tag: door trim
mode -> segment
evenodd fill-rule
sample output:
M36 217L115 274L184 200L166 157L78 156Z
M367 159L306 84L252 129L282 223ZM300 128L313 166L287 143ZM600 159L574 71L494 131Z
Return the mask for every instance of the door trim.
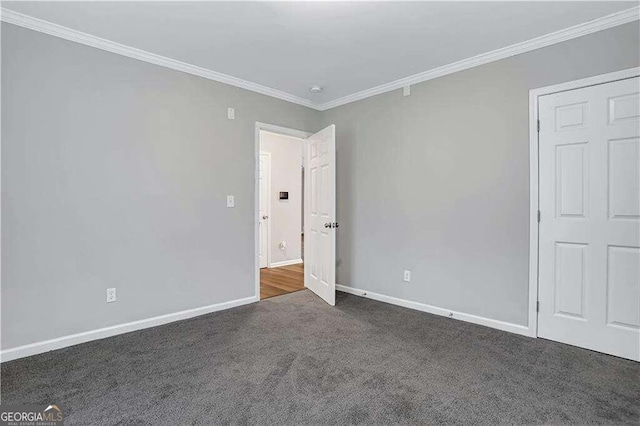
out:
M529 308L528 321L529 337L538 337L537 305L539 280L538 274L539 270L539 225L538 221L539 199L539 160L538 137L538 100L541 96L598 85L640 76L640 67L628 69L545 87L529 90L529 134L530 156L530 221L529 278ZM540 220L544 220L544 211Z
M260 301L260 261L259 257L260 243L260 232L258 214L259 216L259 167L260 145L260 131L266 131L287 136L290 136L302 139L303 145L303 154L306 147L306 139L314 133L304 131L260 122L255 122L254 131L254 207L254 263L255 297ZM270 250L268 247L268 259L270 262Z
M267 268L271 267L271 205L271 201L270 196L267 196L266 214L268 218L267 223L267 229L266 233L267 237L266 256ZM271 195L271 152L265 151L259 151L259 155L264 155L268 157L269 171L268 176L266 181L267 189L267 194ZM259 197L258 195L258 215L259 213ZM258 186L258 192L260 189L259 184ZM258 172L259 175L259 169ZM260 241L260 235L259 238ZM259 257L259 251L258 254Z

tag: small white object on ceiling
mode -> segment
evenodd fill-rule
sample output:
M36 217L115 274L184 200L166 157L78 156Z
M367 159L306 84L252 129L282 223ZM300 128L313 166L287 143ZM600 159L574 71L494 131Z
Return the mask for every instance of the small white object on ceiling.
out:
M320 93L324 90L323 89L321 86L313 85L315 86L311 86L309 90L310 92L315 94Z

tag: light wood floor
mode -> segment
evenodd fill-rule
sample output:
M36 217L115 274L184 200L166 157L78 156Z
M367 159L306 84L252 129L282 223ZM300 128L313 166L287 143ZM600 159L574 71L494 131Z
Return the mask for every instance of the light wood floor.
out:
M298 291L304 289L304 268L303 264L298 264L275 268L264 268L260 269L260 296L261 300L271 297Z

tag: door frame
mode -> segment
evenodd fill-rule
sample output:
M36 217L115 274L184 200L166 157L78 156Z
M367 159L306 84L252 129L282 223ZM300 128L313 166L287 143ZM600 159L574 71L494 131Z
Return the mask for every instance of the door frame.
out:
M539 202L539 154L538 111L538 100L541 96L593 86L623 80L640 76L640 67L628 69L563 83L530 90L529 95L529 128L530 162L530 221L529 278L529 296L528 331L529 337L538 337L538 315L537 308L539 281L539 224L538 220Z
M267 242L266 253L267 267L270 267L271 263L271 200L269 195L267 198L266 214L268 219L267 224L266 236ZM271 152L265 151L259 151L259 155L266 155L268 158L269 167L269 171L268 176L266 181L267 189L267 193L271 195ZM259 215L260 204L259 201L259 192L258 194L258 217ZM259 167L258 170L258 191L260 191L259 180ZM259 244L260 242L260 234L258 237ZM259 260L259 250L258 252L258 262ZM258 230L260 231L260 226L258 226ZM258 218L258 223L260 220ZM259 166L259 160L258 163Z
M259 167L260 145L260 131L266 131L282 135L300 138L303 144L303 163L304 161L304 152L306 152L306 139L314 133L256 121L254 133L254 263L255 285L255 297L258 302L260 299L260 264L259 253L260 245L259 210ZM270 235L270 224L271 216L269 212L269 223L268 232ZM268 262L270 265L270 248L268 248Z

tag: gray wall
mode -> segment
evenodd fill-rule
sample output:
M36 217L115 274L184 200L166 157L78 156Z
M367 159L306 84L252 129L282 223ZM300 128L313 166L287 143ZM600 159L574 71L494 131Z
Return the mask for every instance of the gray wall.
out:
M399 90L329 110L323 114L323 125L337 124L337 213L339 222L337 282L348 286L522 325L527 325L529 233L529 168L528 93L531 89L633 67L639 65L640 33L636 22L413 86L409 98ZM412 269L412 282L402 283L402 269Z
M311 109L2 23L2 349L254 295L254 121L260 121L308 131L318 130L319 113ZM105 304L105 288L117 287L118 302ZM236 195L236 208L226 209L226 194ZM236 120L227 120L227 106L236 108Z

